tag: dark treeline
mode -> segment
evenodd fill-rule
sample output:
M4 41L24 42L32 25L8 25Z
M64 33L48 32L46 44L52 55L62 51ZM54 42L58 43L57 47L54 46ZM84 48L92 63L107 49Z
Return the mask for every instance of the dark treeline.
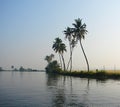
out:
M0 71L38 71L40 70L29 68L27 68L27 69L22 66L21 66L18 68L16 68L12 65L10 70L6 70L1 67L0 66Z

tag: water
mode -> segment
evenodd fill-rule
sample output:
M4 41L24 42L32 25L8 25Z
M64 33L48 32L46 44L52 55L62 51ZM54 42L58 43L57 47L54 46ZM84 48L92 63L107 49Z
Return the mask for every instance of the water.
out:
M89 80L89 79L78 78L72 77L67 77L59 75L49 75L44 72L0 72L0 107L120 107L120 81L118 80L114 80L98 81L94 79Z

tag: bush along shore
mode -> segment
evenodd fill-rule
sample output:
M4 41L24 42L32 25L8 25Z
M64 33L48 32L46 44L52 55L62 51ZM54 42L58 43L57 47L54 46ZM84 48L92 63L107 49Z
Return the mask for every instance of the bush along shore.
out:
M68 71L65 71L61 69L57 61L56 60L54 61L50 61L46 67L45 70L46 68L46 73L63 75L64 76L70 76L84 78L99 79L103 80L104 79L120 79L120 72L114 71L110 72L112 71L102 70L95 69L97 70L95 71L88 71L90 72L84 71L70 71L72 72Z
M111 72L103 70L89 71L90 72L84 71L74 71L68 72L70 71L65 71L58 69L60 70L53 70L52 72L46 71L48 73L58 74L66 76L70 76L84 78L99 79L120 79L120 72Z
M83 71L77 72L79 71L67 72L57 72L64 75L74 76L84 78L89 78L102 79L111 79L109 78L114 79L120 79L120 73L110 73L106 71L102 70L98 71L95 71L97 72L93 71L87 72Z

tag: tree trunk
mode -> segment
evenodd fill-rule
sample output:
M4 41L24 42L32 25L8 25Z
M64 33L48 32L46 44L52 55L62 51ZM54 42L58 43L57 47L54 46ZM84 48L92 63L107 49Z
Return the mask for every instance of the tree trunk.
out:
M70 73L72 69L72 52L71 52L69 61L67 67L67 71L69 67L70 65Z
M64 59L63 54L61 54L62 60L63 61L64 71L66 70L65 63Z
M70 66L70 73L72 70L72 59L73 47L71 50L70 59L71 64L70 62L71 65Z
M67 65L67 70L68 70L71 60L70 58Z
M82 43L80 38L80 45L85 58L87 65L87 69L89 73L89 65L88 60L83 48Z
M70 52L70 56L67 66L67 71L69 67L71 62L71 49L72 51L71 46L71 42L69 41ZM71 68L71 67L70 66L70 68Z
M62 69L62 63L60 54L59 53L60 65Z

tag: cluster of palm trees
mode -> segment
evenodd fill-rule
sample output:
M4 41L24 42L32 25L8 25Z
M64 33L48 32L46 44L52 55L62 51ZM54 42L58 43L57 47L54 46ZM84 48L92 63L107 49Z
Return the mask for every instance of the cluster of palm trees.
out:
M86 25L84 22L82 25L82 19L78 18L79 19L75 19L75 23L71 24L73 25L73 28L67 27L66 31L65 29L64 31L64 35L65 33L67 40L68 38L70 50L70 59L69 61L71 64L70 68L71 66L70 70L71 72L72 66L72 57L73 49L76 45L78 42L79 41L81 48L85 58L87 65L87 69L89 73L89 65L88 60L83 47L82 43L82 39L85 39L85 35L86 35L88 31L86 29ZM69 66L69 63L68 64Z
M66 46L59 37L55 39L55 40L52 47L55 52L59 54L61 68L65 69L63 70L65 71L69 69L70 73L72 69L72 62L73 50L77 43L79 42L80 44L80 46L84 55L86 61L88 73L89 71L89 65L88 60L83 47L82 43L82 39L85 39L85 35L86 35L88 31L86 29L86 24L84 23L82 23L82 19L78 18L79 19L75 19L75 23L71 24L73 25L73 28L69 27L67 27L64 31L65 37L69 42L70 53L69 60L66 68L64 57L63 56L64 52L66 52Z

